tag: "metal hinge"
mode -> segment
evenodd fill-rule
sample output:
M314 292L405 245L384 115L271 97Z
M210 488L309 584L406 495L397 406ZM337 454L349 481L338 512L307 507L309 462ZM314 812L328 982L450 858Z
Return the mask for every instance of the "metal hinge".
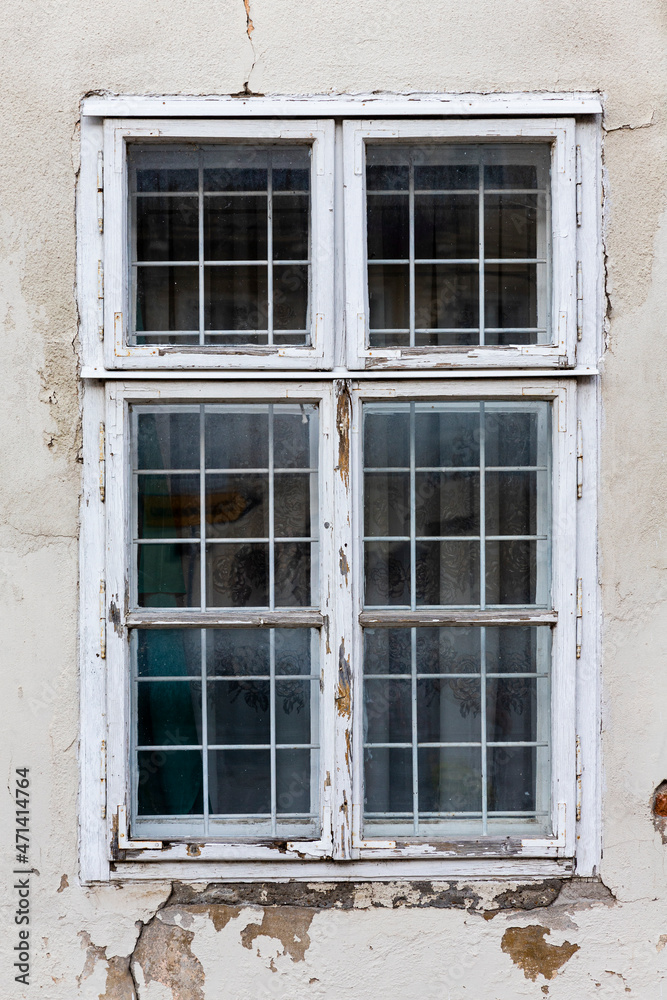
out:
M98 336L101 341L104 337L104 269L102 260L98 260L97 304Z
M100 422L99 429L99 491L101 503L105 503L105 482L106 478L105 459L105 426L104 422Z
M581 742L579 736L576 736L576 782L577 786L576 799L576 820L578 823L581 819L582 775L581 752Z
M582 498L583 488L583 440L582 423L580 419L577 422L577 498Z
M101 578L99 592L99 612L100 634L100 658L105 660L106 656L106 587L105 580Z
M581 342L583 333L583 283L582 266L581 261L577 261L576 280L577 306L577 340Z
M576 149L576 224L579 228L582 223L582 159L581 146L577 144Z
M102 740L101 745L101 768L100 777L102 798L101 815L104 820L106 817L106 784L107 762L107 749L106 740Z
M99 233L102 234L104 230L104 195L103 191L104 185L104 171L103 152L98 150L97 173L97 205L98 225Z
M582 642L583 609L582 608L583 603L582 592L582 578L577 578L577 599L576 622L576 657L578 660L581 656Z
M117 813L118 850L161 850L163 847L163 841L137 840L130 839L128 831L127 810L125 805L118 805Z

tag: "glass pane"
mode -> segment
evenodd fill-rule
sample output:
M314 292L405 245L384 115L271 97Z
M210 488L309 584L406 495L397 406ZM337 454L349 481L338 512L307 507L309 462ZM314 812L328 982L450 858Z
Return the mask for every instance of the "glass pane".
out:
M416 631L416 665L418 673L431 674L460 674L481 673L481 628L440 627L440 628L421 628Z
M199 280L197 267L183 266L154 266L139 266L135 269L136 279L136 333L146 333L164 331L197 331L199 327L199 311L198 298ZM183 342L191 343L189 339Z
M270 750L248 750L224 751L217 750L209 751L209 795L212 814L254 817L271 814ZM248 835L253 835L251 826L248 831Z
M369 264L368 285L370 315L369 324L371 330L393 330L407 329L409 325L409 266L389 264Z
M385 607L521 605L548 605L550 562L550 488L549 405L545 403L451 402L365 403L363 414L364 471L365 601L370 607ZM485 513L484 524L479 523L483 502Z
M267 607L269 599L269 543L249 543L247 544L207 544L206 549L206 568L207 606L212 607Z
M451 606L479 604L480 596L479 571L479 546L478 542L456 541L430 542L419 541L415 547L416 573L416 605Z
M409 674L411 670L411 629L395 629L364 629L364 671L365 675L380 674Z
M151 146L133 144L128 155L131 210L129 245L132 270L132 343L155 344L215 345L220 347L307 344L310 336L311 146L297 143L222 143ZM204 270L203 301L200 301L200 268ZM194 266L172 266L181 260Z
M201 738L201 682L179 681L175 682L153 681L146 680L138 683L137 714L137 745L142 746L160 746L197 745Z
M181 406L176 413L164 407L162 413L158 410L151 412L139 411L137 415L137 469L198 469L200 462L199 411Z
M136 243L138 261L199 261L198 234L199 228L197 199L190 197L145 197L137 195Z
M309 537L311 532L311 492L316 486L316 474L290 474L275 474L274 479L274 531L276 536L289 537Z
M144 475L137 476L138 488L138 514L137 535L141 538L164 538L197 537L200 531L199 475Z
M450 747L448 748L427 748L419 750L418 756L419 774L419 809L421 813L433 814L435 818L446 818L446 814L481 814L482 803L481 750L477 747Z
M317 808L317 799L314 795L311 803L313 783L312 776L317 773L317 751L304 749L278 749L276 753L276 796L278 817L282 814L313 814Z
M273 269L273 321L275 330L301 331L306 329L307 321L308 297L308 265L291 264L289 265L275 265Z
M412 754L410 749L382 748L365 748L364 753L364 798L366 814L381 814L383 818L388 814L407 813L411 816L412 810Z
M407 195L382 195L369 193L367 207L368 260L407 260L409 256L409 204Z
M364 488L364 531L367 536L410 535L410 512L409 473L373 473L366 473Z
M137 808L139 817L148 816L194 815L203 813L203 779L201 750L186 751L154 750L138 752L135 780L137 789Z
M204 197L204 255L206 260L233 261L267 260L267 197L262 195L226 197L217 195Z
M137 629L132 640L137 643L135 651L138 677L199 676L201 672L201 635L199 631L188 629Z
M205 267L204 280L205 309L204 318L206 330L233 331L258 331L256 343L265 343L268 319L268 298L267 267L262 265L254 266L239 265L235 266ZM249 343L255 341L245 340Z
M478 327L479 307L479 294L478 290L479 274L477 267L462 265L418 264L415 268L415 329L450 328L474 328Z
M410 547L408 542L385 543L381 542L365 542L365 596L366 604L372 606L410 606Z
M311 706L315 692L314 685L319 685L319 678L315 680L280 680L276 682L276 705L275 709L276 725L276 739L279 744L307 744L311 742Z
M210 745L259 744L270 744L270 684L268 680L258 680L246 677L240 679L221 677L215 682L211 682L207 687L208 736Z
M429 627L364 629L364 727L366 801L364 823L372 835L426 836L429 831L473 835L522 833L549 829L551 716L549 680L551 648L549 626ZM401 798L390 795L395 783ZM485 781L482 763L487 763Z
M179 544L141 543L137 545L137 602L140 607L198 607L201 603L200 572L200 548L198 544L183 543Z
M367 240L370 347L462 347L477 344L497 345L549 343L553 338L549 329L550 237L546 227L550 218L550 144L426 142L392 146L384 143L366 145Z
M309 256L308 234L309 230L309 197L302 195L284 195L280 197L274 197L273 204L273 254L274 260L307 260Z
M267 405L258 404L244 407L221 407L207 406L205 426L206 465L207 469L229 470L236 469L268 469L269 409Z
M274 546L275 554L275 607L308 607L314 605L318 591L316 569L318 564L317 545L308 543L280 543L276 542Z
M479 258L479 248L478 199L476 195L429 195L415 195L415 257L419 259L464 258Z
M480 497L478 473L458 472L439 473L435 472L415 473L415 527L417 536L462 535L477 535L479 531L479 507Z
M268 536L268 475L228 475L208 474L206 478L206 532L209 537L232 538L262 538Z
M212 629L206 632L207 671L208 677L221 676L232 676L243 677L255 675L270 676L270 630L248 629Z

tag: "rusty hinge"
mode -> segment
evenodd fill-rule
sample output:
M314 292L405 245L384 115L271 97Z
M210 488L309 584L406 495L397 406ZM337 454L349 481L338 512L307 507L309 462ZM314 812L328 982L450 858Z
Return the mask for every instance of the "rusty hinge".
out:
M576 149L576 224L579 228L582 223L582 159L581 146L577 144Z
M576 739L576 782L577 786L576 799L576 820L578 823L581 819L582 773L581 752L581 743L580 738L577 734Z
M583 333L583 283L582 266L581 261L577 261L576 280L577 304L577 340L581 342Z
M99 429L99 491L101 503L105 503L105 482L106 478L105 469L105 426L104 422L100 422Z
M577 422L577 498L582 498L583 488L583 440L582 423L580 419Z
M104 336L104 269L102 260L98 260L97 302L98 330L98 335L101 341Z
M117 824L118 846L118 850L160 850L164 847L162 841L138 840L130 839L128 830L127 811L125 804L117 806Z
M97 173L97 205L98 225L99 233L102 234L104 230L104 196L103 192L104 184L104 171L103 152L98 150Z
M101 811L102 818L106 819L106 786L107 764L107 749L106 740L101 740L101 768L100 775L102 802Z
M582 586L582 578L577 578L577 599L576 622L576 657L578 660L581 656L582 642L583 609Z
M105 660L106 656L106 587L105 580L101 578L99 592L99 612L100 634L100 658Z

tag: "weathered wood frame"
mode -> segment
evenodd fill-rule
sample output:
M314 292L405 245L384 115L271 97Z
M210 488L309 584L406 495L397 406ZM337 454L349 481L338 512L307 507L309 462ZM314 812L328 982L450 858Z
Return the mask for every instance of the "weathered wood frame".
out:
M110 118L105 120L103 161L104 219L104 361L107 368L168 370L181 369L318 369L331 367L333 355L333 207L334 126L331 120L291 121L287 122L255 120L236 121L132 120ZM133 140L172 142L179 141L306 141L312 143L311 195L311 346L256 347L228 346L193 347L148 345L131 346L128 342L129 299L128 186L126 145Z
M599 395L596 365L601 351L604 292L601 246L601 160L600 101L596 95L518 95L394 97L285 99L87 98L82 107L81 158L77 203L77 288L82 349L83 479L81 508L80 577L80 872L84 882L168 879L243 881L384 880L394 878L541 878L574 872L569 837L574 836L577 874L596 875L600 858L599 663L600 633L596 530L598 473ZM144 399L171 398L172 389L183 398L197 397L204 383L211 398L225 398L230 382L241 383L244 399L252 382L261 382L265 399L289 383L315 398L325 383L337 382L339 416L345 421L346 409L364 388L389 380L396 389L416 379L433 394L470 383L483 395L500 379L508 392L532 391L538 399L543 386L563 387L569 400L576 396L575 424L580 422L576 514L567 521L570 532L576 519L575 581L581 580L581 602L576 629L577 659L565 651L576 685L576 763L566 765L565 781L571 781L575 800L574 818L566 805L566 845L532 843L529 853L492 854L455 849L450 854L424 851L418 858L353 843L353 825L341 794L336 853L351 858L344 865L327 855L305 861L264 853L261 859L221 860L217 845L181 845L172 853L125 850L111 861L109 846L114 837L125 844L108 786L107 740L111 733L107 708L117 694L110 685L105 656L106 633L115 634L105 589L106 524L111 512L104 495L105 473L104 427L114 382L129 399L135 391ZM98 230L100 182L97 157L103 145L104 115L163 118L186 113L190 117L257 117L310 114L365 118L372 112L409 118L439 114L490 116L553 114L580 115L576 123L577 164L577 259L581 262L580 339L576 346L576 367L556 373L549 367L464 370L460 369L382 370L321 372L305 369L230 370L124 369L107 367L98 335L100 296L97 261L104 261L103 237ZM354 580L332 573L332 599L348 624L332 643L333 705L341 694L345 705L346 661L359 629L353 618ZM338 440L332 451L338 491L349 494L351 469ZM337 532L332 566L353 537L352 524L343 524ZM344 757L348 736L346 725L337 725L337 740ZM338 789L351 789L351 775L338 774Z
M576 167L574 119L560 119L410 121L396 120L344 121L346 306L347 362L350 369L424 369L533 367L552 368L572 367L575 363L576 327ZM482 346L455 348L408 347L382 348L366 346L368 311L366 235L365 142L403 142L408 140L460 142L525 141L548 142L552 147L550 240L552 261L551 290L552 344L514 347Z

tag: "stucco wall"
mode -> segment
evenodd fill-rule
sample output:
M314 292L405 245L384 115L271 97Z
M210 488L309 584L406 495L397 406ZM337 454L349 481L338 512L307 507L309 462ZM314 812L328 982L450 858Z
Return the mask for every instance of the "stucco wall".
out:
M651 819L652 790L667 774L667 618L665 413L667 282L667 30L660 0L470 1L433 3L251 0L248 17L242 0L90 3L85 0L35 0L4 6L0 27L0 305L3 369L0 411L0 562L2 769L8 787L0 827L3 899L0 996L130 1000L136 983L141 1000L279 997L416 996L438 1000L503 1000L539 996L662 999L667 992L667 850ZM274 889L200 891L164 884L83 888L78 881L76 804L78 779L77 534L81 471L75 263L75 207L80 101L85 92L232 94L245 89L263 93L406 91L600 91L604 98L605 252L608 302L607 348L602 360L601 575L603 616L602 741L604 773L602 882L547 883L527 891L510 886L361 886L339 893L326 886L286 896ZM33 895L33 985L25 990L13 982L13 768L31 767Z

